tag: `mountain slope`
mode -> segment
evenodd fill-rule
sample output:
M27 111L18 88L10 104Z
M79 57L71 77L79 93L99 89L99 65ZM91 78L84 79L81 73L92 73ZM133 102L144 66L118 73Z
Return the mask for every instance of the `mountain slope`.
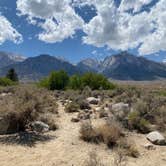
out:
M166 78L166 66L160 63L154 62L146 59L142 57L137 57L127 53L128 52L124 52L117 55L115 55L105 58L105 59L102 64L104 71L103 69L103 74L108 77L119 80L134 80L138 81L145 80L153 80L157 79Z
M1 69L0 70L0 74L1 76L6 74L6 73L10 68L14 68L18 74L20 79L25 81L32 80L37 80L49 75L49 74L51 71L60 70L64 70L69 74L81 73L81 71L79 70L73 65L67 62L56 58L48 55L40 55L40 56L28 58L24 61L19 63L10 65Z
M9 64L13 62L14 61L8 61L9 65L0 69L0 76L4 76L10 68L14 68L18 74L20 79L26 81L31 81L38 80L46 76L48 76L51 71L60 70L64 70L70 75L78 73L81 74L85 72L93 72L100 73L104 75L109 78L111 78L117 80L134 80L138 81L147 80L166 79L166 65L148 60L145 58L132 55L126 52L123 52L116 55L109 56L104 59L103 61L99 61L95 59L89 58L82 61L77 64L78 65L73 65L69 62L62 59L47 55L42 55L35 57L28 58L22 62L18 62L13 64Z
M100 67L100 62L96 59L88 58L86 59L85 59L81 61L77 64L77 67L83 70L84 71L88 72L90 71L93 72L91 71L95 72L99 72L98 71Z
M0 68L2 68L9 65L14 64L18 62L21 62L25 60L25 57L18 55L17 55L10 53L4 52L0 52Z

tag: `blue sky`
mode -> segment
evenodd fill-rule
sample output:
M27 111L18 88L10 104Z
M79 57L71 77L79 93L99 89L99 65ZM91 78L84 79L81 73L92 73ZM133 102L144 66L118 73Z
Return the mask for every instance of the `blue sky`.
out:
M102 59L107 56L117 53L123 50L127 50L135 55L139 54L153 60L162 61L166 58L166 45L163 36L166 35L166 29L163 28L163 24L166 24L166 21L159 18L162 12L162 18L166 15L162 6L166 4L166 0L144 0L146 1L138 0L116 0L105 0L101 1L89 0L61 0L62 3L58 0L0 0L0 14L3 18L0 19L0 23L5 26L0 26L0 50L16 53L27 56L36 56L43 53L62 57L73 62L77 62L82 59L89 57L92 57ZM10 25L5 25L6 21L10 23ZM17 31L13 35L13 30ZM161 34L158 40L158 34ZM156 47L154 42L158 43Z

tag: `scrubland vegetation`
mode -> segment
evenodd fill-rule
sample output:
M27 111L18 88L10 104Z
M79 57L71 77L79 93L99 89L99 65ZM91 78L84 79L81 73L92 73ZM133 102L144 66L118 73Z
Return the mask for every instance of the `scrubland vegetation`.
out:
M0 134L4 134L0 138L0 144L9 143L6 138L6 134L16 134L21 132L28 133L39 133L44 136L47 132L64 133L57 136L62 138L64 144L68 144L68 139L70 139L77 142L72 142L73 146L76 146L78 150L80 145L87 146L85 145L99 147L105 146L105 148L113 152L119 156L114 165L121 165L121 158L135 158L139 159L142 154L137 144L137 140L133 141L132 138L132 134L143 136L146 141L146 134L147 134L153 131L158 131L165 137L166 125L166 86L155 86L147 85L143 86L136 85L138 86L110 83L106 78L101 75L89 73L82 75L84 76L75 75L70 77L63 71L52 72L49 77L42 80L37 84L18 84L18 80L13 81L8 78L0 78ZM90 157L83 162L83 166L104 166L106 165L95 152L89 154ZM22 134L17 136L18 137L22 138ZM77 147L78 141L79 141L79 146Z
M70 77L67 74L67 73L62 70L63 71L53 72L48 76L50 77L45 78L38 83L39 86L44 87L50 90L62 90L67 89L80 90L87 86L89 86L92 90L101 89L105 89L103 90L110 89L114 89L115 87L115 85L109 82L104 76L100 74L90 73L86 73L83 75L82 76L78 75L74 75Z

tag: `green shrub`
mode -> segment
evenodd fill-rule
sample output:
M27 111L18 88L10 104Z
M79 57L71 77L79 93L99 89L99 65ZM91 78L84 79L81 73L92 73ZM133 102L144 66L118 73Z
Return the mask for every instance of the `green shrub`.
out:
M142 133L146 133L150 131L150 125L149 121L143 118L141 118L138 125L139 128L138 128Z
M8 72L6 76L6 77L14 82L18 82L18 78L17 74L13 68L11 68Z
M62 70L63 71L55 71L50 74L49 77L42 80L38 83L39 86L44 87L50 90L63 90L67 88L77 90L82 90L86 87L88 87L93 90L102 90L115 89L116 86L108 81L107 78L100 74L90 73L86 73L81 76L79 75L74 75L70 77L68 76L66 72Z
M40 87L49 88L49 78L47 78L49 77L45 78L41 80L40 81L40 82L36 84Z
M70 88L75 90L82 89L82 83L81 76L77 75L74 75L70 77L69 85L69 89Z
M55 90L55 89L59 90L63 89L67 86L69 78L66 72L62 70L63 71L53 72L51 73L49 77L49 89L51 90Z
M0 78L0 86L11 86L16 84L16 83L9 79L4 77L5 78Z
M107 80L107 78L100 74L90 73L85 73L82 77L82 81L83 87L88 86L93 90L101 89L105 90L110 89L114 89L115 87L115 85L111 83Z
M69 80L69 78L66 72L62 70L60 71L56 71L55 73L55 71L50 74L49 77L46 78L41 80L38 84L39 86L44 87L50 90L61 90L65 89L68 84Z
M140 132L142 133L146 133L150 131L150 124L148 120L144 119L138 111L134 111L130 113L128 117L128 126L130 130L135 129Z

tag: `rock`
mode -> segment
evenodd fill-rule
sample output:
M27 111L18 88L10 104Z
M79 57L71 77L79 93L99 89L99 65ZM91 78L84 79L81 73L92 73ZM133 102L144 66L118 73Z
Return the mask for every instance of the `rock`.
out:
M104 111L102 111L101 113L100 111L99 118L103 118L108 117L108 113Z
M8 96L13 94L9 92L10 93L1 93L0 96L3 97Z
M46 124L40 121L36 121L31 123L29 124L31 125L29 125L33 131L40 132L48 132L49 130L49 126Z
M105 112L106 111L109 111L109 108L108 107L104 107Z
M96 107L95 110L97 112L99 112L103 109L100 107Z
M6 119L2 117L0 117L0 134L7 134L8 129L9 125L9 121Z
M86 99L90 105L91 104L97 105L100 101L100 99L98 98L92 97L90 97Z
M129 114L130 110L129 105L122 102L121 103L117 103L112 105L110 108L113 114L120 120L122 120Z
M71 120L71 122L78 122L81 121L77 118L74 118L74 116Z
M150 144L148 143L144 145L144 148L148 150L155 150L156 148L152 145L154 144Z
M148 140L154 144L159 145L164 145L166 143L165 140L165 139L163 135L157 131L152 131L154 132L150 132L146 137Z
M84 109L83 112L88 113L91 111L88 109Z
M90 114L89 113L85 113L81 112L79 113L77 118L81 120L85 120L90 119Z

